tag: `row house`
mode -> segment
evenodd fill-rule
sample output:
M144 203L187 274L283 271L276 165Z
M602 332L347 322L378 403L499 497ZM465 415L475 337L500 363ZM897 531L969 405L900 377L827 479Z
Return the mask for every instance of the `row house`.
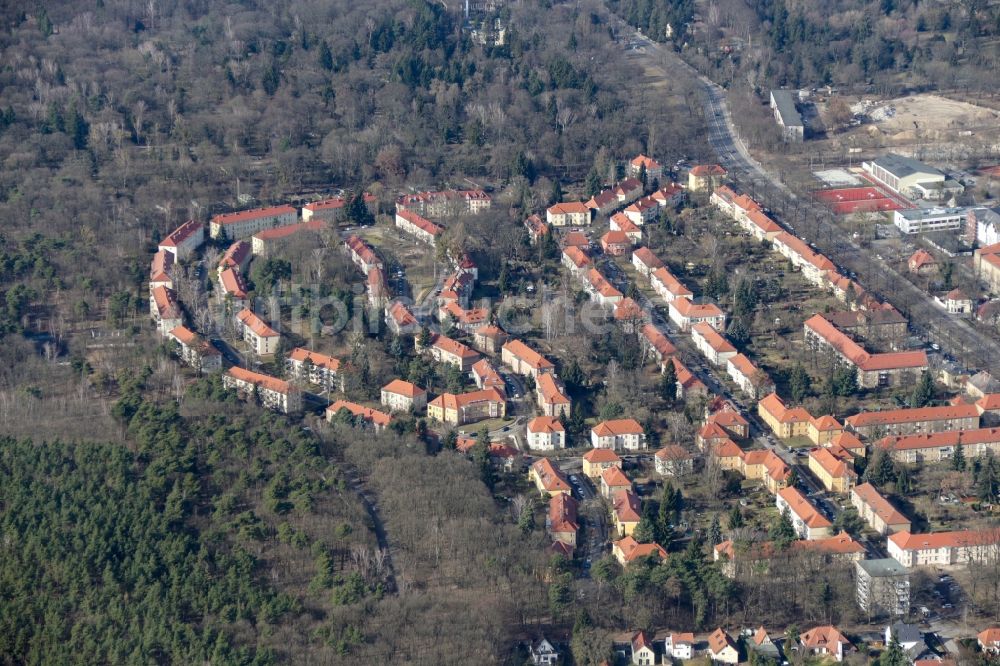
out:
M446 393L439 396L427 404L427 413L429 417L440 422L456 426L491 418L504 418L506 411L506 399L495 387L481 390L459 394Z
M658 202L652 197L645 197L638 200L625 208L623 212L624 216L634 224L641 227L647 223L655 222L659 214L660 206Z
M531 244L537 244L542 237L550 233L550 226L537 214L533 214L525 219L524 224L530 240Z
M783 228L769 216L762 211L758 210L751 210L746 215L745 220L740 223L744 230L757 240L763 242L774 242L777 237L783 232Z
M623 213L617 213L611 217L609 224L610 232L623 233L631 244L635 245L642 241L642 229L631 220Z
M396 201L397 210L406 210L430 217L446 217L469 214L477 214L490 209L492 204L492 199L485 191L478 189L470 190L447 190L422 192L400 196Z
M564 426L558 418L551 416L537 416L528 422L526 427L528 446L531 451L551 451L563 449L566 445L566 434Z
M725 408L714 412L709 415L706 421L707 424L714 424L720 427L732 437L740 439L747 439L749 436L749 423L736 408Z
M995 529L957 531L919 534L913 534L908 531L902 531L889 535L887 542L888 555L905 567L925 566L946 567L979 563L986 564L996 562L1000 552L1000 530Z
M806 279L816 287L824 286L828 271L836 271L836 265L825 256L814 251L803 241L790 233L782 231L775 236L772 242L773 248L792 263L795 267L799 268Z
M427 404L427 391L413 383L396 378L381 388L381 404L388 408L390 412L416 412L425 408Z
M504 365L510 368L512 372L526 376L530 376L537 382L539 375L553 373L555 372L555 365L550 361L521 341L513 338L501 347L501 360Z
M758 402L758 414L779 439L787 439L807 435L812 416L802 407L788 408L776 393L771 393Z
M305 204L302 208L301 215L303 221L311 221L316 222L320 221L329 223L338 222L344 217L348 200L342 196L337 196ZM378 208L378 199L366 191L363 195L363 202L370 213L375 214Z
M952 458L957 447L962 446L963 455L967 458L975 458L983 456L989 452L995 455L1000 454L1000 428L981 428L972 430L949 431L936 433L886 437L878 441L876 446L887 451L895 461L909 464L931 462L938 462Z
M234 389L245 398L255 397L264 407L287 414L302 411L302 399L301 392L289 382L267 375L250 371L239 367L232 367L223 374L222 379L224 388Z
M679 297L669 302L668 306L670 319L681 331L687 331L699 323L706 323L717 331L724 331L726 324L726 315L719 307L712 303L696 304L686 297Z
M757 399L774 391L775 384L765 372L759 368L744 354L739 353L726 360L726 370L731 379L737 384L743 393L753 399Z
M809 451L808 458L808 467L810 471L821 483L827 492L844 493L849 491L856 485L858 476L854 469L854 457L845 450L838 447L829 448L814 448Z
M250 347L253 352L261 357L276 354L281 337L270 325L248 308L243 308L235 317L237 331L239 335Z
M631 239L626 235L624 231L616 231L612 230L601 236L601 248L608 257L619 257L625 254L632 245Z
M377 432L382 431L391 423L392 419L390 414L350 401L339 399L326 408L325 414L328 422L332 422L341 418L341 414L348 414L356 422L362 422L370 426Z
M642 517L641 502L636 494L630 490L624 490L613 495L611 499L611 508L615 534L620 538L631 536Z
M434 360L457 367L464 373L468 373L475 362L479 360L480 355L469 347L444 335L435 334L428 346L428 350ZM420 344L415 339L415 347Z
M617 325L621 327L624 332L629 334L638 333L644 324L648 322L649 316L631 297L626 297L614 305L613 314L614 320Z
M903 435L940 432L954 430L970 430L980 427L980 408L975 404L967 404L963 404L903 409L896 409L874 412L862 412L847 418L845 424L852 431L862 437L873 439L889 435Z
M752 198L747 195L737 193L728 186L723 185L714 189L709 201L713 205L725 215L742 225L752 212L763 212L763 208Z
M642 275L648 278L656 270L666 266L648 247L641 247L633 251L631 261L637 272Z
M679 298L692 298L694 294L664 267L660 267L652 271L650 275L650 283L655 292L659 295L662 300L668 304Z
M221 371L222 367L222 356L220 351L208 341L193 331L182 325L169 330L168 337L178 345L177 353L181 361L200 373Z
M536 380L536 397L538 406L544 415L555 417L564 416L569 417L571 410L571 400L567 394L563 382L551 373L539 374Z
M797 535L803 540L812 540L830 537L832 524L796 487L786 487L778 492L776 496L776 505L780 513L787 512Z
M660 475L678 477L693 473L694 469L694 456L684 447L674 444L669 444L658 450L654 455L654 463L656 472Z
M226 268L221 271L218 278L221 290L220 290L223 300L228 302L233 309L246 307L249 298L248 287L242 274L237 268Z
M300 347L296 347L288 355L285 362L286 376L299 381L307 381L311 384L322 387L325 391L336 390L343 391L342 362L336 358Z
M367 275L370 271L375 269L384 270L384 264L375 251L368 243L356 235L351 235L344 241L344 245L353 263L360 269L362 273Z
M739 451L739 466L734 468L747 480L759 480L770 493L777 494L788 486L788 481L791 475L791 469L776 453L767 449L745 451L736 447ZM721 446L721 453L733 453L732 449L735 444L729 439L730 446L724 443Z
M268 229L290 225L296 223L298 219L298 213L297 209L289 205L276 206L216 215L211 218L209 226L211 238L235 240L249 237L256 233Z
M540 458L532 464L529 470L529 479L542 495L554 496L558 494L571 495L571 487L565 475L547 458Z
M641 181L641 176L644 172L646 177L646 182L658 181L663 178L663 167L657 160L643 154L640 154L629 162L626 168L627 174L631 177Z
M604 470L614 466L621 468L623 464L622 459L611 449L591 449L582 456L582 461L583 473L589 478L595 480L599 479Z
M1000 294L1000 243L996 243L975 250L973 256L973 263L976 276L986 284L990 293L995 294Z
M890 502L870 483L863 483L851 489L850 499L859 516L877 533L884 536L898 532L909 532L911 528L911 521Z
M826 313L825 318L839 330L861 339L878 343L882 346L897 348L905 342L908 324L906 318L894 308L889 306L872 309L860 309Z
M322 220L312 220L266 230L254 234L251 238L252 255L266 257L274 251L276 247L303 232L318 232L326 226Z
M481 389L493 388L497 390L502 394L506 394L506 383L502 377L489 359L482 358L472 365L471 374L478 388Z
M395 226L402 231L417 238L417 239L434 247L437 239L444 230L442 227L428 220L415 212L397 209L395 217Z
M587 252L578 247L570 246L563 249L561 261L562 265L577 274L581 273L592 265L590 258Z
M623 296L621 292L610 283L600 272L591 267L586 274L586 278L585 287L592 299L603 307L612 307L622 300Z
M816 314L803 324L806 345L814 350L831 349L843 363L857 368L857 380L860 387L869 388L898 384L904 377L910 380L917 375L927 370L927 357L924 351L893 352L876 354L869 353L845 334L838 330L821 315Z
M737 355L737 349L715 329L710 324L702 322L691 326L691 337L697 349L715 366L725 366L728 360Z
M168 234L158 245L158 250L173 254L175 261L183 261L190 257L205 241L205 228L203 224L194 220L188 220Z
M627 450L634 451L646 448L646 437L643 427L633 419L615 419L601 422L591 429L591 444L593 448L603 448L615 450Z
M172 253L164 250L159 250L153 257L150 268L149 285L150 292L157 287L165 287L172 290L174 287L172 275L176 256Z
M501 328L495 325L490 324L482 326L475 330L473 337L474 344L481 350L493 354L500 353L503 345L510 339L510 335Z
M692 192L712 192L721 185L728 173L726 169L720 165L716 164L709 165L695 165L689 170L688 177L688 190Z
M546 211L546 222L551 226L557 227L574 226L583 226L591 224L591 210L584 202L563 202L549 207Z
M232 243L227 249L220 260L217 269L219 273L230 268L236 270L245 275L250 262L253 256L251 244L243 240L239 240Z
M403 335L414 335L419 327L418 321L414 315L405 304L398 300L387 304L385 311L385 322L389 330L398 336Z
M578 517L578 501L569 494L557 494L550 497L545 529L552 539L565 544L573 548L577 546L577 533L579 528Z
M163 286L157 286L150 292L150 314L159 334L166 336L170 331L183 324L183 316L175 290Z
M652 323L646 323L639 329L639 340L645 354L651 355L661 367L661 371L670 358L677 354L676 348L669 340L664 333Z

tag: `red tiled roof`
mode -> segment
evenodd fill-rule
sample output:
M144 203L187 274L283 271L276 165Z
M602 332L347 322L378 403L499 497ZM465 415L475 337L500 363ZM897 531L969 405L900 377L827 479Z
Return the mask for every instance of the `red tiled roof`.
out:
M641 334L650 344L664 359L676 354L676 348L662 332L653 323L645 323L641 329Z
M972 430L956 430L933 433L885 437L877 443L878 447L892 451L901 450L952 447L961 444L965 446L1000 442L1000 428L981 428Z
M405 209L397 209L396 215L424 232L434 236L441 234L444 230L442 227L428 220L415 212Z
M705 322L701 322L692 326L692 332L697 334L704 339L707 344L717 353L727 353L736 352L736 348L709 324Z
M428 404L448 410L457 410L478 402L493 402L506 404L506 399L496 388L491 387L480 390L459 394L445 393L440 395Z
M804 408L787 408L784 403L777 394L772 392L771 394L760 400L758 404L781 423L789 423L808 422L812 420L811 416Z
M621 458L611 449L592 449L583 454L583 459L591 463L607 463L620 462Z
M220 275L220 279L224 291L237 299L245 299L247 296L246 285L240 272L235 268L226 268Z
M226 371L232 377L237 380L253 384L260 387L282 394L287 394L295 390L289 382L267 375L250 371L239 367L233 367Z
M663 266L653 271L651 277L661 282L668 291L675 296L692 296L693 292L688 289L674 276Z
M930 253L923 249L918 249L908 260L909 265L914 268L919 268L928 265L936 265L937 263L936 259Z
M570 259L570 260L577 268L581 268L591 263L589 257L585 251L576 246L569 246L563 249L563 255Z
M544 373L539 375L536 381L538 389L541 392L543 401L548 404L555 405L570 404L570 400L566 395L554 376L548 373Z
M564 214L568 214L589 213L589 208L582 202L565 202L561 203L558 203L548 208L547 211L555 215Z
M655 454L656 458L666 461L672 461L689 460L693 458L692 454L681 446L673 444L669 444L658 450Z
M728 174L727 170L720 165L716 164L710 165L696 165L690 169L690 173L696 177L717 176L724 176Z
M813 649L825 648L830 652L836 652L834 645L838 643L848 647L852 644L836 628L830 625L813 628L801 634L800 639L802 643L806 648Z
M254 234L254 238L261 240L268 241L276 240L296 234L302 231L317 231L325 227L325 221L318 219L312 219L305 222L269 229Z
M238 267L242 266L252 253L252 245L246 241L238 240L231 244L220 261L219 266L223 268Z
M910 520L893 506L888 500L884 498L873 485L869 483L863 483L853 488L851 493L856 495L877 515L888 525L910 524Z
M382 391L404 396L411 399L426 394L425 390L410 382L396 378L381 388Z
M521 361L528 364L533 370L550 370L555 368L553 363L531 348L521 341L516 339L506 342L502 348L512 354Z
M545 458L541 458L531 465L535 473L541 480L541 485L547 492L554 493L558 491L570 492L570 485L561 471L553 465L549 459Z
M602 470L601 475L602 485L606 485L611 489L625 488L632 489L632 483L620 468L616 466L612 466Z
M247 308L243 308L237 315L237 319L246 327L259 337L278 337L279 333L272 328L261 318Z
M809 527L814 528L831 527L830 521L821 514L816 508L797 488L792 487L788 487L779 491L778 494L789 506L790 510L804 522Z
M670 302L670 307L674 308L684 317L690 319L716 318L724 315L721 309L713 303L695 304L687 297L679 297Z
M647 544L640 544L632 536L627 536L620 540L613 543L623 554L625 562L627 563L650 556L655 556L664 560L668 557L666 552L662 547L655 543Z
M352 402L341 399L339 399L327 407L326 412L328 417L336 415L341 409L345 409L353 415L359 417L380 427L385 427L391 422L392 418L389 414Z
M436 334L432 343L432 346L436 347L449 354L457 356L463 359L479 358L479 354L467 346L444 335Z
M660 163L654 159L643 154L640 154L631 160L630 164L635 167L644 167L648 170L661 169L662 167Z
M916 423L930 421L962 419L979 417L979 410L975 404L962 404L917 408L895 409L876 412L862 412L847 418L846 423L854 428L909 423Z
M313 365L334 372L338 372L342 364L339 359L312 351L301 347L296 347L288 356L289 359L297 362L304 362L308 359Z
M575 532L578 528L577 516L578 512L578 501L569 494L556 494L550 499L548 515L549 529L552 532Z
M637 259L649 268L654 270L658 268L664 267L663 262L647 247L641 247L633 251L633 259Z
M896 352L876 354L870 354L846 335L837 329L821 315L817 314L806 321L803 325L814 332L842 355L861 369L867 371L889 370L911 368L926 368L928 363L925 351Z
M530 433L553 433L564 432L565 430L559 419L551 416L537 416L528 422L526 430Z
M606 297L611 298L622 297L621 292L611 285L601 273L592 267L587 274L587 279L597 292Z
M407 307L400 301L394 301L389 307L389 316L400 326L408 326L417 324L417 320Z
M642 434L644 431L641 425L634 419L616 419L603 421L592 428L592 432L596 434L600 437L636 434Z
M185 222L166 236L158 245L165 247L177 247L198 231L202 224L192 219Z
M973 530L942 532L935 533L913 534L907 531L897 532L889 536L888 540L894 544L901 550L923 550L988 545L998 543L1000 535L994 528L980 531Z
M287 205L281 205L279 206L268 207L215 215L211 219L212 223L224 226L233 223L255 219L262 217L275 216L287 214L297 214L297 210L293 206Z
M167 282L171 280L170 272L174 264L175 253L164 250L160 250L154 254L151 264L150 273L150 282Z
M721 628L718 628L708 637L709 649L713 654L718 654L727 648L731 648L735 649L735 645L729 635Z
M614 318L619 321L640 319L644 319L644 314L640 306L632 298L625 297L615 305L614 312Z

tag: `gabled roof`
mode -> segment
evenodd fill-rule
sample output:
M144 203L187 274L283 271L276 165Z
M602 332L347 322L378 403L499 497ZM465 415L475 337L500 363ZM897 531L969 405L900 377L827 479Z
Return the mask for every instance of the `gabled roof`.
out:
M707 344L717 353L736 353L735 347L727 340L714 328L709 324L705 322L700 322L691 327L692 333L704 339Z
M659 449L655 454L655 458L665 461L678 461L691 460L694 455L681 446L674 444L669 444Z
M160 250L155 253L151 262L150 275L149 282L167 282L171 280L170 272L174 264L175 253L165 250Z
M577 516L578 514L578 501L569 494L556 494L550 499L549 504L548 518L549 528L550 532L575 532L578 528Z
M303 348L297 347L289 354L288 359L293 361L302 362L308 360L315 366L320 367L333 372L338 372L342 364L339 359Z
M634 300L629 297L625 297L615 305L614 312L614 318L619 321L642 319L644 318L644 314L640 306Z
M543 401L548 404L554 405L561 404L570 404L571 402L560 383L551 373L544 373L539 375L536 381L537 389L541 393Z
M502 349L512 354L521 361L525 363L534 370L551 370L555 368L554 364L520 340L516 339L511 339L503 345Z
M630 163L635 168L644 167L648 170L663 168L659 162L652 158L640 153L637 157L633 158Z
M688 319L702 319L723 317L724 313L719 307L712 303L698 304L694 304L688 297L678 297L670 302L669 307L675 309L684 317Z
M246 285L242 275L237 268L226 268L220 275L220 279L224 292L239 300L245 299L247 296Z
M914 268L918 268L929 265L937 265L937 260L927 251L921 248L916 251L908 260L909 265Z
M575 246L568 246L563 249L563 255L571 261L576 268L581 268L591 263L591 261L587 253L579 247Z
M847 418L845 422L853 428L891 425L931 421L976 418L980 416L979 410L975 404L959 404L917 408L895 409L873 412L862 412Z
M659 354L664 359L673 355L677 352L676 348L662 332L653 323L645 323L640 330L640 333Z
M589 214L589 209L584 202L564 202L562 203L558 203L548 208L547 212L554 215L569 214L578 214L580 213Z
M692 296L693 292L688 289L674 276L664 266L653 271L651 275L651 280L655 279L661 283L665 289L675 296L679 297L684 296Z
M772 393L760 400L758 404L761 407L777 420L782 423L793 423L808 422L812 420L812 416L802 407L788 409L784 403L776 393Z
M561 244L565 247L578 247L582 249L590 246L590 241L585 233L578 231L571 231L561 236Z
M222 268L241 267L252 254L252 245L246 241L238 240L231 244L220 261L219 266Z
M398 326L402 327L416 325L417 321L415 317L402 301L393 301L388 307L388 314Z
M463 359L471 359L479 357L479 353L459 342L441 334L436 334L431 346L435 347L446 353L457 356Z
M287 394L295 390L289 382L267 375L250 371L239 367L233 367L226 371L228 375L237 380L255 385L268 390L283 394Z
M1000 442L1000 428L981 428L972 430L955 430L936 433L921 434L902 436L890 436L878 441L876 445L880 448L891 451L933 448L955 447L959 445L968 446L979 444L989 444Z
M904 524L909 525L910 521L906 516L899 511L870 483L863 483L852 489L852 494L857 495L863 503L869 507L874 514L878 515L885 524L890 526Z
M587 278L593 289L603 296L610 298L622 297L621 292L611 285L603 275L594 268L590 268L587 274Z
M293 235L303 231L318 231L324 228L326 225L325 221L318 219L310 219L308 221L265 230L254 234L253 238L265 241L273 241Z
M806 321L804 327L811 330L842 355L862 370L871 371L927 367L927 357L924 351L895 352L876 354L870 354L846 335L837 329L821 315L817 314Z
M817 649L824 648L831 652L835 652L837 643L841 644L846 647L851 645L850 641L832 625L826 625L813 628L801 634L800 639L801 643L808 649Z
M651 269L655 269L664 267L663 263L649 248L644 246L633 251L632 256L635 261L636 259Z
M545 458L541 458L532 464L532 468L537 476L541 481L542 486L546 492L553 493L560 491L566 492L570 492L570 485L561 471L553 465L549 459Z
M193 220L188 220L168 234L159 244L160 247L177 247L197 232L199 229L203 228L202 223Z
M481 390L463 393L459 394L447 393L442 394L432 400L429 405L441 408L447 410L458 410L479 402L494 402L506 404L506 399L494 387L489 387Z
M983 531L970 530L917 534L913 534L908 531L900 531L889 536L888 540L902 550L923 550L988 545L1000 542L1000 534L994 529L981 530Z
M211 218L212 223L223 226L239 222L265 217L291 214L296 216L297 212L295 208L289 205L281 205L272 207L260 208L216 215Z
M626 489L619 488L612 491L612 507L618 522L627 523L638 523L641 519L641 503L638 497L630 488Z
M708 637L709 648L710 652L717 655L727 648L737 649L731 637L722 628L718 628Z
M809 457L815 460L820 467L824 470L833 478L856 478L857 476L850 459L850 454L847 454L847 459L835 455L832 448L815 448L810 450Z
M397 209L396 215L426 233L432 236L437 236L445 230L440 226L430 221L413 211L406 209Z
M791 512L810 528L818 528L829 527L833 524L820 513L816 508L797 488L791 487L787 487L778 491L778 496L782 498L788 505Z
M988 646L1000 644L1000 627L994 626L985 629L976 636L981 644Z
M247 308L243 308L236 316L239 321L256 335L263 338L278 337L281 335L272 328L261 318Z

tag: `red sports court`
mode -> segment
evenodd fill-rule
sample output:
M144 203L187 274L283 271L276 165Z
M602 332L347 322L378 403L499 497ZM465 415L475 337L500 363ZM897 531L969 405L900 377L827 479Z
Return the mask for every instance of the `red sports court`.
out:
M863 187L839 188L814 191L813 196L818 200L826 204L837 214L848 214L860 211L865 212L890 211L905 209L910 207L877 187L867 186Z

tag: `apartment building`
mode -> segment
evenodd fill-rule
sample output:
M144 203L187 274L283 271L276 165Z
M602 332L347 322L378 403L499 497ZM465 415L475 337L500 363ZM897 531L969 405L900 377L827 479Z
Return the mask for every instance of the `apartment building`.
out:
M183 325L179 325L168 332L168 337L178 344L178 357L186 364L200 373L214 372L222 370L222 353L208 341Z
M190 257L205 241L205 228L203 224L194 220L188 220L170 233L159 243L158 250L173 254L176 261L183 261Z
M216 239L222 238L232 240L247 238L254 234L264 230L293 224L297 222L298 212L292 205L281 205L216 215L211 218L209 226L211 238Z
M1000 556L1000 529L986 529L918 534L902 531L889 535L887 542L888 554L902 565L909 568L920 566L948 567L973 564L994 564Z
M260 356L269 356L276 353L281 338L280 334L261 318L247 308L243 308L235 317L237 330L240 336L249 346L254 353Z
M327 391L334 390L343 390L342 364L339 359L312 351L305 348L297 347L288 354L285 362L286 376L301 381L307 381Z
M859 516L877 533L884 536L898 532L909 532L911 528L911 521L907 518L870 483L863 483L851 489L851 503L857 511Z
M902 380L912 381L914 377L927 370L928 365L925 351L916 351L881 353L869 353L845 334L837 329L821 315L816 314L803 324L805 340L807 347L817 351L830 350L839 361L856 368L858 384L865 389L898 384Z
M417 239L430 245L435 246L437 237L445 230L442 227L428 220L415 212L397 209L395 217L395 226L402 231L417 238Z
M624 450L634 451L646 448L646 435L641 425L633 419L615 419L601 422L591 429L591 443L593 448L603 448L617 451Z
M248 399L255 396L264 407L287 414L300 411L302 407L302 401L301 392L289 382L267 375L250 371L239 367L232 367L223 374L222 378L224 387L234 389L242 396Z
M563 202L549 207L546 211L546 223L554 227L577 226L585 226L591 224L591 210L584 202Z
M725 366L729 360L737 355L737 349L708 323L703 322L691 326L691 337L696 347L706 358L709 362L716 366Z
M831 536L832 523L795 487L786 487L776 493L776 506L781 513L787 512L797 535L801 538L807 540L813 540L825 538Z
M427 404L427 391L410 382L399 379L395 379L381 388L381 404L389 408L389 412L414 412L424 409Z
M571 410L572 402L566 391L564 383L551 373L537 375L536 384L536 395L538 407L544 415L555 417L564 416L569 417Z
M550 361L518 339L511 339L501 347L501 360L513 373L533 377L537 382L539 375L553 373L556 366Z
M872 439L884 436L942 432L953 430L970 430L978 428L980 424L980 411L976 404L960 404L918 408L896 409L874 412L862 412L847 418L845 424L852 431L863 437Z
M775 434L779 439L788 439L793 437L808 436L808 431L812 416L802 407L788 408L776 393L772 393L758 401L758 414L761 418Z
M526 428L529 449L533 451L551 451L566 448L566 434L563 426L559 419L551 416L538 416L529 421Z
M1000 428L981 428L972 430L949 431L929 434L885 437L877 442L876 446L887 451L894 461L913 464L946 460L953 457L958 446L962 447L963 455L968 459L984 456L988 451L996 455L1000 454Z
M459 394L446 393L439 396L427 404L427 413L429 417L440 422L456 426L491 418L501 418L505 416L506 410L506 399L500 392L492 388Z
M339 399L326 408L326 418L329 423L339 418L342 412L349 414L354 421L365 423L377 431L382 431L391 423L392 417L384 412L350 401Z

